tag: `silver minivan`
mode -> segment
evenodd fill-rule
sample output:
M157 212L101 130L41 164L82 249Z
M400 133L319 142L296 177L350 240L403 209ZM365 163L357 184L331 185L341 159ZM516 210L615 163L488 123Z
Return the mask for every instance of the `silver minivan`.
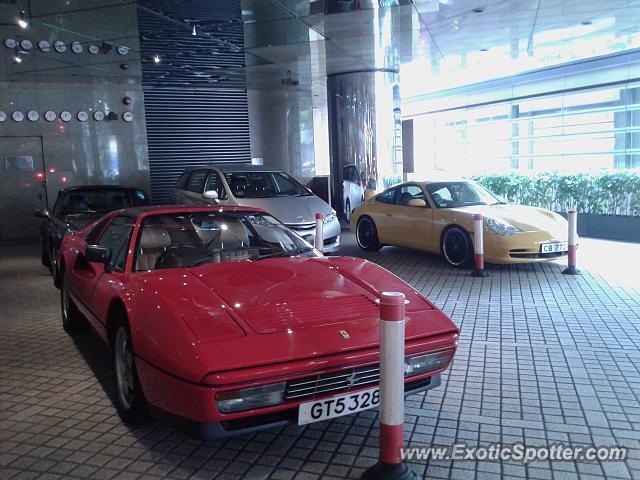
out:
M208 204L228 206L244 206L262 208L270 213L303 238L313 245L315 241L315 216L318 212L324 215L323 234L325 252L333 252L339 248L341 227L335 211L329 205L292 177L283 171L266 167L244 164L216 164L190 169L183 173L171 192L171 202L177 204Z

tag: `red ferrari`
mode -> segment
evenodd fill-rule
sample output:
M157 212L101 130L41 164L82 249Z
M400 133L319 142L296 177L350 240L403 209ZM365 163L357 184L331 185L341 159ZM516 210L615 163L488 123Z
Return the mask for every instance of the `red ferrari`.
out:
M202 438L212 438L295 422L305 424L357 412L378 405L379 311L378 300L382 291L401 291L407 298L405 394L426 391L440 385L440 373L450 365L457 345L458 329L440 310L399 278L384 269L361 258L325 257L263 210L234 207L156 206L115 211L79 232L66 235L61 248L62 289L61 294L63 327L70 333L87 321L111 351L116 388L115 403L123 421L135 424L154 414Z

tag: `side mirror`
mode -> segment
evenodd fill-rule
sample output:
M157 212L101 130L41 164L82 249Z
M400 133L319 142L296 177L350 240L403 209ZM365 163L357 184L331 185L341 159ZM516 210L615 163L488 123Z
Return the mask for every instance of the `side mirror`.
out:
M100 263L104 265L106 273L110 271L111 251L107 248L96 245L88 245L86 250L85 257L89 262L94 263Z
M407 205L413 207L422 207L422 208L426 207L427 204L426 204L425 200L421 199L410 199Z
M218 203L219 195L218 197L218 192L215 190L209 190L204 192L203 196L207 199L213 200L216 203Z
M40 209L36 211L34 215L36 217L43 218L49 220L51 217L49 211L46 209Z

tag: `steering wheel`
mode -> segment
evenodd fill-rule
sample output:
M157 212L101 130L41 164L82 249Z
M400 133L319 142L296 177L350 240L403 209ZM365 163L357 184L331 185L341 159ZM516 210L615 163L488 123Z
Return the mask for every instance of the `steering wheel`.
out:
M170 247L158 257L155 263L155 269L168 268L174 268L182 266L182 261L185 257L190 258L196 250L201 250L197 247L192 245L176 245Z

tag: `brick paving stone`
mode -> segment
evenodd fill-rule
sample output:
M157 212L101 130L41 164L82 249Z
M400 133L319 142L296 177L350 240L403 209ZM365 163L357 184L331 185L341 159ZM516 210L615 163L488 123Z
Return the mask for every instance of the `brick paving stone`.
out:
M379 252L362 252L355 246L352 235L344 233L341 254L363 257L393 271L428 297L461 327L459 350L452 368L443 375L443 385L435 391L406 398L405 442L415 446L464 442L470 445L519 442L538 446L558 442L589 445L624 445L631 448L626 462L537 461L528 464L458 461L412 461L412 469L428 478L561 480L579 478L640 479L640 288L618 277L584 268L582 277L563 276L561 263L513 266L488 266L492 276L480 280L469 277L467 271L448 268L439 257L388 246ZM212 442L200 442L155 421L133 429L121 423L111 401L114 393L108 354L89 332L70 338L60 327L59 294L39 260L38 245L0 246L0 412L0 479L48 478L193 479L355 479L378 458L377 412L370 411L306 427L293 426Z

